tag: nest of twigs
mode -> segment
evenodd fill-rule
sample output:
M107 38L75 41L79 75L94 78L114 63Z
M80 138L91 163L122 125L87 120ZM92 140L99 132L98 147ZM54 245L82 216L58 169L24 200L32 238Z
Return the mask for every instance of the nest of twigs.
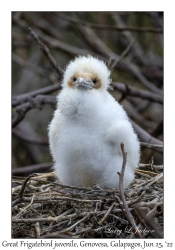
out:
M140 164L140 166L135 172L135 179L128 188L124 190L124 199L122 198L121 191L97 185L89 187L80 188L62 185L56 179L54 173L42 174L32 174L26 178L18 177L13 177L12 200L12 238L139 238L163 238L163 177L162 166L156 166L149 164Z

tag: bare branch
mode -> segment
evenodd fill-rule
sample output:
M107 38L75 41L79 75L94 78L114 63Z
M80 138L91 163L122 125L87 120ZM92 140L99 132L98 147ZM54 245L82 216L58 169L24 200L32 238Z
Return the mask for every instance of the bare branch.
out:
M163 179L163 173L161 173L159 174L153 178L152 178L147 181L143 182L140 184L135 186L134 188L136 188L146 185L148 187L155 183L156 182L162 179Z
M23 167L19 168L12 169L12 175L17 176L27 176L33 173L42 173L47 171L47 172L52 168L53 164L52 162L47 162L49 163L44 163L33 165Z
M33 137L30 136L32 135L27 135L25 131L25 133L21 131L18 129L14 129L13 128L12 133L23 141L27 142L28 143L36 144L37 145L41 145L48 146L48 140L44 139L46 140L42 139Z
M46 42L50 48L51 49L58 49L64 52L69 55L74 56L81 55L85 55L90 54L94 56L98 56L96 54L91 51L87 50L89 49L84 49L74 46L68 44L52 37L48 35L42 33L41 31L37 30L37 32L44 42ZM104 57L103 59L105 60Z
M130 85L118 82L112 82L111 85L115 90L118 90L123 94L130 96L141 97L139 98L145 99L162 104L163 104L163 100L162 96L155 93L153 93L149 91L138 89Z
M143 50L140 45L138 41L136 41L133 46L133 50L132 50L134 54L138 59L140 61L145 65L148 65L148 59L147 55ZM120 37L120 41L126 46L127 42L131 43L134 38L132 32L128 31L123 31ZM118 13L114 12L110 12L110 16L114 19L117 25L118 26L122 28L126 28L127 27L122 18Z
M136 65L130 63L128 66L129 70L131 70L134 75L142 82L144 86L148 88L150 90L163 96L163 91L157 87L152 83L144 76Z
M140 145L143 146L150 148L163 148L163 145L152 144L143 142L140 142Z
M79 30L83 35L83 36L86 40L96 51L101 53L104 56L111 59L108 59L108 61L112 59L112 57L114 61L118 61L120 57L119 56L119 55L113 52L99 37L90 27L83 27L79 26L78 28ZM150 90L161 95L163 95L163 91L157 87L148 80L146 78L135 64L131 63L127 64L123 58L121 65L123 65L123 68L126 68L140 80L144 86Z
M19 216L21 214L30 207L33 203L35 196L36 195L33 195L30 203L23 209L15 216L15 218L16 220Z
M115 201L109 208L103 217L98 223L100 225L102 225L109 215L113 209L116 204Z
M143 129L133 121L130 119L131 122L133 127L137 134L139 138L142 142L144 142L152 144L161 145L163 146L163 142L158 139L155 138L149 134ZM160 148L154 148L154 151L161 153L163 153L163 150Z
M53 96L37 95L39 96L34 97L30 97L30 99L28 99L28 102L22 104L18 106L17 106L16 110L16 114L13 120L12 121L12 128L13 128L20 122L24 119L26 113L33 108L37 108L41 109L43 104L55 104L56 102L56 98Z
M44 69L34 65L28 62L27 62L18 56L16 54L12 53L12 60L19 65L24 68L31 71L36 73L45 77L49 77L50 73L50 72Z
M56 16L61 18L65 20L75 24L78 25L87 26L96 29L101 29L114 30L120 32L126 31L139 32L144 32L159 33L163 33L163 31L162 29L146 27L127 27L123 28L115 26L106 25L102 24L96 24L82 21L71 17L63 14L62 13L56 14L53 12Z
M38 36L32 29L33 28L28 27L30 28L28 28L30 32L32 37L33 37L35 41L39 46L39 47L43 52L49 60L54 70L58 73L59 77L61 77L63 73L63 71L59 68L61 67L58 67L56 62L55 60L50 53L50 52L47 46L40 40Z
M153 169L159 170L163 170L163 165L159 165L145 164L139 163L139 168L144 168L153 167Z
M23 198L23 194L27 183L30 179L32 177L36 175L32 174L28 176L23 183L19 193L18 196L18 197L12 204L12 206L14 206L20 202Z
M50 85L46 87L42 88L36 90L31 92L27 92L27 93L16 96L13 96L12 99L12 106L14 107L19 105L25 102L26 102L32 98L30 97L34 97L38 95L43 95L52 93L60 89L61 89L61 84L59 83L55 83L54 85Z
M156 136L157 136L163 132L163 117L154 128L149 132L151 134L149 135Z
M40 226L41 225L37 222L35 225L36 235L37 238L41 237L40 236L41 231Z
M137 230L137 226L131 213L129 210L128 205L127 205L124 193L123 186L124 173L127 159L127 152L125 152L124 145L124 143L121 143L121 148L123 157L123 161L122 168L120 174L118 171L119 177L119 187L122 203L123 201L123 204L125 211L124 210L125 215L130 223L131 223L132 227L132 229L136 235L140 238L142 238L142 237L141 233Z
M134 37L130 43L127 47L122 53L118 59L113 62L111 66L109 66L110 70L114 69L115 66L116 68L116 66L125 56L129 51L136 41L137 37Z

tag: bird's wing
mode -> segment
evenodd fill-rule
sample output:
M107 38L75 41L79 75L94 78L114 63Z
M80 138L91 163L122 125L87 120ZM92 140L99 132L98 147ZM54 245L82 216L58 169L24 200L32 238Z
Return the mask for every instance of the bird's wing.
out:
M127 151L129 155L132 155L139 154L139 142L135 133L132 127L132 126L128 120L121 120L111 124L107 130L106 137L109 143L114 149L116 153L121 153L121 149L120 146L121 142L123 142L125 146L125 150Z

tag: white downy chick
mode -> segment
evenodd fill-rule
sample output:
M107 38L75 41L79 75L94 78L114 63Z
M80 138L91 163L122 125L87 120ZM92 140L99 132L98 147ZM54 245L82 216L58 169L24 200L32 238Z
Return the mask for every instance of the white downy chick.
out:
M127 160L124 177L124 188L128 186L130 182L134 179L134 169L138 167L140 155L140 147L138 139L129 121L126 113L123 108L107 91L111 81L110 76L110 72L104 62L90 56L81 56L76 58L68 64L65 70L63 79L62 88L57 98L57 107L52 120L49 126L49 134L50 150L53 157L55 171L61 183L74 186L92 186L96 184L117 188L119 187L119 177L117 173L121 171L123 161L120 143L123 142L127 153Z

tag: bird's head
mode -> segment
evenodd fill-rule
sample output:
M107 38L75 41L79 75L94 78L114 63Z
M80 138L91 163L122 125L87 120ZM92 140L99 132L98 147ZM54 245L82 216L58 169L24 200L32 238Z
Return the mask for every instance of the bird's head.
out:
M110 72L107 67L105 63L102 61L89 55L87 56L80 56L76 58L68 64L65 70L63 80L63 85L62 83L63 88L66 87L78 89L82 90L103 89L107 89L109 86L111 81L110 76Z

